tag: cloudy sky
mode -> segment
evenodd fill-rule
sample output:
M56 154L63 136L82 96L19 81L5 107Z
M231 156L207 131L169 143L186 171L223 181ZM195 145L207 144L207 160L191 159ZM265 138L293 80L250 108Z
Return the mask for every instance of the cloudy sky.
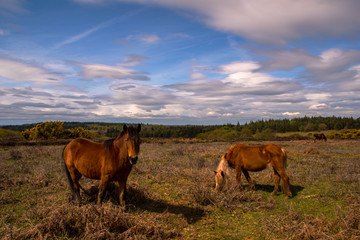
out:
M271 118L276 119L309 116L360 116L360 0L278 0L274 1L260 0L53 0L0 0L0 125L30 123L50 120L132 122L171 124L224 124Z

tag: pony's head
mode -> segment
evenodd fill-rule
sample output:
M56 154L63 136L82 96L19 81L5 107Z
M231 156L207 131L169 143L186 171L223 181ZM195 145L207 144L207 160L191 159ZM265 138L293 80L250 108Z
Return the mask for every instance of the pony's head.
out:
M218 166L216 171L214 171L215 175L215 180L216 184L215 189L216 191L220 191L224 187L226 180L226 175L229 175L229 165L226 159L227 154L224 154Z
M217 192L221 191L225 184L225 175L223 170L216 170L218 171L214 171L215 175L215 180L216 184L215 189Z
M140 150L140 138L139 134L141 130L141 125L139 124L136 128L132 127L128 127L124 124L123 131L124 143L126 146L129 163L133 165L137 163L139 150Z

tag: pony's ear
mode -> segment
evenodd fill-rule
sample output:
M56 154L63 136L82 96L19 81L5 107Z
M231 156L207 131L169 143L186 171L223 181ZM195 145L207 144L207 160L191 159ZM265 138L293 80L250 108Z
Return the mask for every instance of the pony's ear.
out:
M225 176L223 171L221 171L221 176L224 177Z
M141 124L137 124L139 125L136 127L137 132L139 133L141 130Z
M123 129L124 132L127 132L128 130L128 128L126 124L124 124Z
M214 171L215 176L217 173L217 171Z

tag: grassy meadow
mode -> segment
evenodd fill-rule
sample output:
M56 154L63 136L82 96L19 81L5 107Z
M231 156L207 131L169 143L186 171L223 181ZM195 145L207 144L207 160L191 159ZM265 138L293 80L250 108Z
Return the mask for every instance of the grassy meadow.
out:
M273 142L285 148L288 154L288 169L293 197L287 201L282 194L271 196L274 185L272 169L250 174L256 184L256 190L252 192L243 176L242 187L236 184L234 171L230 182L222 192L218 194L214 191L214 172L222 155L234 142L225 142L179 139L173 140L145 139L141 146L139 161L130 174L128 183L127 210L123 211L117 201L118 188L116 183L110 185L106 198L101 206L96 204L97 188L98 182L84 178L79 181L90 192L89 196L82 192L83 206L77 206L69 202L71 196L63 168L61 153L64 145L4 146L0 146L0 236L4 239L174 239L360 239L360 141L352 140L317 142L305 140ZM252 141L246 144L259 144L266 143Z

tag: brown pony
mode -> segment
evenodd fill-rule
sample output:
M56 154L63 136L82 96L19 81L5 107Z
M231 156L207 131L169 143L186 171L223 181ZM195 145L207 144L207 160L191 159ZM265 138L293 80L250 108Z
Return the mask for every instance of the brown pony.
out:
M278 194L278 188L281 178L284 183L284 191L287 199L293 196L290 190L289 178L285 172L287 161L287 156L284 149L274 144L258 145L253 145L235 144L224 154L215 173L216 191L221 190L225 183L226 177L229 173L229 167L234 168L236 172L236 178L239 183L241 182L241 172L243 172L252 189L256 188L249 175L248 171L260 171L264 169L269 165L273 168L275 177L275 187L272 195Z
M324 140L325 143L327 140L326 136L324 135L326 134L321 133L319 134L313 134L314 138L314 142L317 140L322 141L320 140Z
M97 202L100 205L104 197L107 185L111 181L118 181L120 193L119 196L120 204L125 208L124 194L126 193L126 182L133 165L137 163L140 144L140 140L139 133L141 129L141 125L140 124L135 128L124 125L123 130L117 138L103 142L105 143L96 143L87 139L81 138L74 139L64 148L62 156L63 156L65 169L72 194L74 200L81 204L80 189L79 179L83 176L88 178L100 180L99 190Z

